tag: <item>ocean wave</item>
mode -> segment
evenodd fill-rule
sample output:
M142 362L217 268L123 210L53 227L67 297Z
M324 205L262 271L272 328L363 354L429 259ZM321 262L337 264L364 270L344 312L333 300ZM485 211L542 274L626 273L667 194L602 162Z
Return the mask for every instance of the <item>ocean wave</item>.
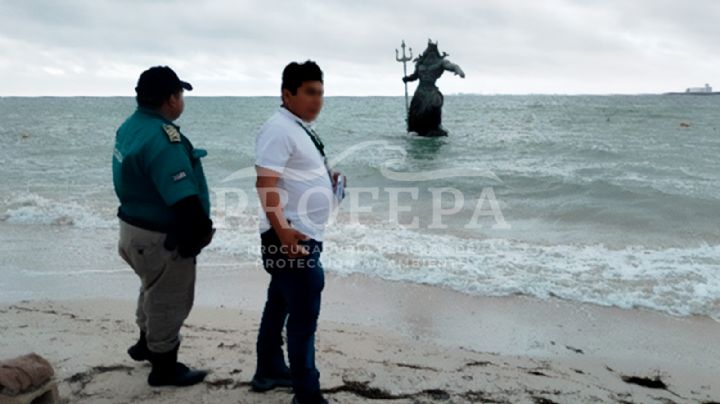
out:
M361 224L352 224L342 215L327 230L323 261L327 270L340 274L358 273L387 280L418 283L453 289L464 293L487 296L528 295L540 298L558 297L569 300L625 308L646 308L676 315L705 315L720 321L720 245L707 244L670 248L647 247L642 245L632 245L622 248L612 248L602 244L555 244L501 238L425 232L388 223L379 218L368 218ZM112 228L117 226L116 218L99 215L76 203L59 203L36 195L30 194L14 198L0 217L6 222L33 225L61 225L85 228ZM255 212L244 212L228 218L217 212L213 217L219 228L207 252L250 260L259 260L259 237Z
M112 228L117 227L117 219L113 216L100 215L87 206L72 201L61 202L32 193L25 193L11 197L2 203L3 208L0 212L0 221L13 224L38 225L75 226L81 228Z
M674 315L705 315L720 321L720 249L720 245L705 244L692 247L662 248L633 245L622 248L611 248L601 244L545 244L502 238L469 238L447 234L425 233L378 221L362 225L344 223L341 217L339 225L329 227L326 234L323 262L326 269L339 274L362 274L387 280L427 284L476 295L489 296L528 295L540 298L558 297L569 300L623 308L646 308ZM222 229L217 232L209 251L237 256L250 260L259 260L259 236L256 227L244 226L236 229Z
M342 227L342 231L331 231L326 248L329 268L340 273L362 273L390 280L417 282L446 287L470 294L497 296L524 294L542 298L553 296L571 300L625 308L643 307L677 315L706 315L720 320L720 245L704 245L697 247L656 249L637 245L615 250L602 245L545 245L507 239L466 239L444 235L432 235L404 230L389 231Z

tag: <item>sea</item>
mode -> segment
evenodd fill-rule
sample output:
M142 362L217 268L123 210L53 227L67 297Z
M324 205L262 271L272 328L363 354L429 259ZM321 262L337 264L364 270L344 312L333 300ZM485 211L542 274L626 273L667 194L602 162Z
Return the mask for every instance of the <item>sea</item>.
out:
M346 197L336 209L325 233L324 269L340 276L359 274L401 283L420 283L480 296L526 295L544 299L554 298L624 308L642 308L678 316L701 315L720 320L720 97L653 95L621 96L505 95L447 95L443 111L443 125L450 135L440 138L425 138L406 133L404 97L328 97L314 128L324 141L330 165L347 176ZM111 162L115 130L136 107L133 97L0 97L0 262L0 301L44 298L51 285L60 297L105 295L107 291L92 287L110 273L129 273L116 256L117 200L112 187ZM209 151L203 162L210 189L217 235L198 261L204 277L223 276L237 263L259 260L258 203L254 187L254 140L259 127L279 106L279 97L187 97L185 112L176 122L195 146ZM203 268L203 260L228 263ZM73 287L82 278L83 287Z

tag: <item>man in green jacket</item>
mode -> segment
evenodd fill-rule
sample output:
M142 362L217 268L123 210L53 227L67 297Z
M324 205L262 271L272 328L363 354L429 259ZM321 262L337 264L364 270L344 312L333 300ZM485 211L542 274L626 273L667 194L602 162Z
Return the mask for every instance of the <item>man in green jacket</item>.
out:
M213 234L208 189L200 158L207 154L204 150L195 148L174 123L184 110L184 90L193 90L190 84L180 80L173 70L165 66L157 66L142 72L136 87L138 109L117 129L112 166L114 188L120 203L118 214L120 225L119 253L141 279L141 285L135 319L140 330L140 337L136 344L128 349L128 354L136 361L149 360L153 366L147 382L154 386L187 386L204 381L207 371L191 369L176 360L181 339L179 332L193 305L196 273L196 257L204 247L210 243Z

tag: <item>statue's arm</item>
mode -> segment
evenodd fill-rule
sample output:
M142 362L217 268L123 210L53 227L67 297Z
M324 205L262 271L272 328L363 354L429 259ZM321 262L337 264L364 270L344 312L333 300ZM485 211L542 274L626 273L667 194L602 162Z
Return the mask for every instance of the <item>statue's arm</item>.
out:
M417 69L410 75L402 78L403 82L415 81L416 80L419 78L418 75Z
M448 71L450 71L463 78L465 77L465 74L461 68L457 65L447 60L443 60L443 68Z

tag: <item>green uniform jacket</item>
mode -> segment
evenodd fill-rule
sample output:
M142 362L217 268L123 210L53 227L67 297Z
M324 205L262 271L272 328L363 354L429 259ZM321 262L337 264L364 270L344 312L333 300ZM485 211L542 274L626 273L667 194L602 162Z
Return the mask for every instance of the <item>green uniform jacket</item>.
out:
M114 190L120 201L118 216L131 223L150 230L165 232L170 231L178 219L170 207L181 199L194 195L199 197L206 214L210 215L210 205L208 188L200 158L208 154L205 150L194 148L188 139L179 132L179 127L152 110L140 107L117 129L112 164Z

